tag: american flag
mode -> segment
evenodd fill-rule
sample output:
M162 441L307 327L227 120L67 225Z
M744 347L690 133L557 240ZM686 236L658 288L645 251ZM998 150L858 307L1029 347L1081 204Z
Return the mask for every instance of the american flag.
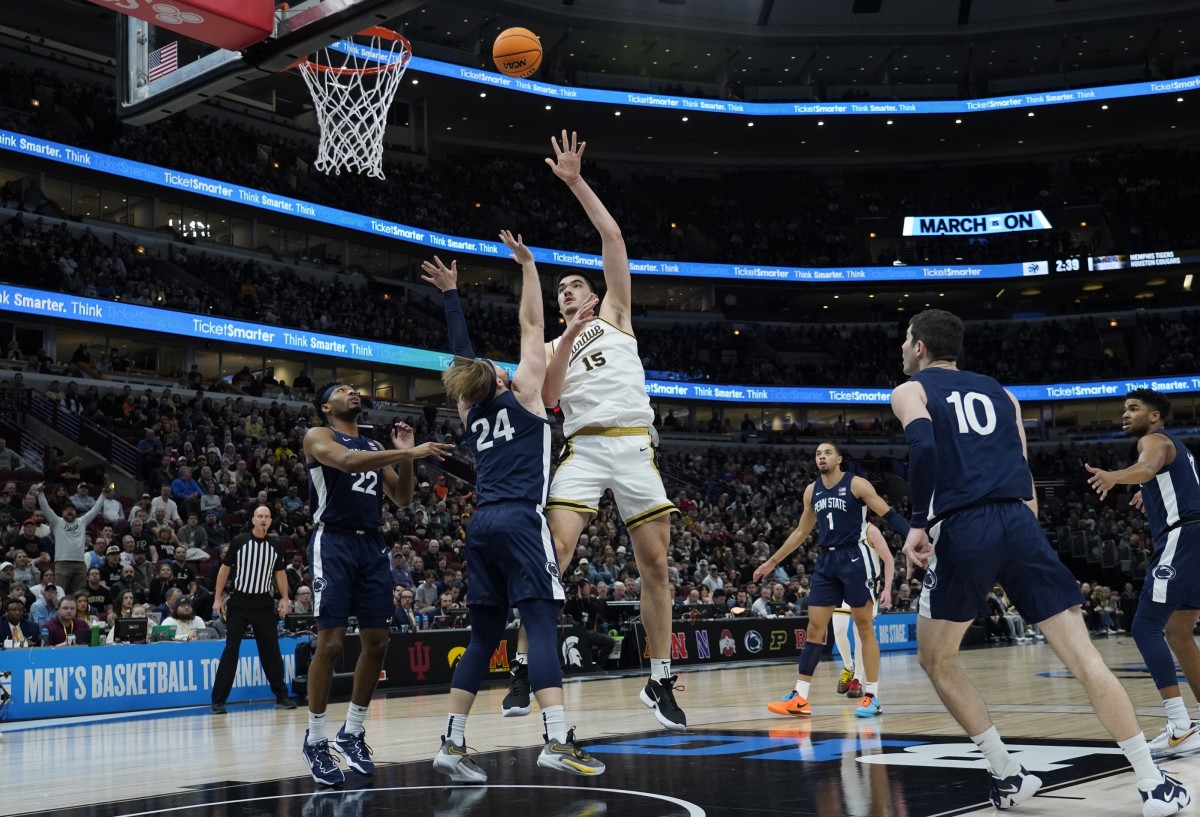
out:
M157 80L175 71L178 66L178 41L169 44L149 54L148 69L148 76L149 81Z

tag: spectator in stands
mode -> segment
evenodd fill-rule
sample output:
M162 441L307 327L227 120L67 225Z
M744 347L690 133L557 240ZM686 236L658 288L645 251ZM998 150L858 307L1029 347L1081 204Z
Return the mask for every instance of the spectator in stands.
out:
M56 615L59 604L59 599L63 597L54 586L45 587L40 599L33 604L30 610L30 618L38 627Z
M62 598L66 595L63 588L55 583L55 576L53 567L48 567L42 572L39 583L30 586L30 590L34 597L40 599L43 595L45 591L53 587L57 594L57 598Z
M303 614L312 614L312 589L306 585L302 585L297 588L295 600L293 604L292 612Z
M3 435L0 435L0 471L13 471L18 470L22 467L22 463L18 454L7 446L7 441Z
M28 587L40 581L40 572L30 560L26 551L22 549L17 549L12 567L12 574L10 578L13 581L19 581L23 583Z
M86 528L98 513L98 508L94 502L92 508L77 518L75 506L68 504L64 507L60 516L53 510L44 493L44 483L38 483L30 489L36 495L40 507L50 524L54 548L54 556L58 580L69 593L81 588L86 580L84 557L86 540Z
M84 587L76 595L77 599L81 595L86 596L88 606L86 611L82 609L78 611L81 615L86 612L97 617L102 617L111 611L113 601L110 587L103 580L101 570L97 568L93 568L88 571Z
M174 585L187 595L191 595L194 591L197 578L195 567L187 558L187 549L183 545L179 545L174 548L174 560L169 564L174 577Z
M37 535L37 521L32 518L28 518L23 521L20 533L12 539L7 555L11 558L19 548L28 554L33 561L40 563L50 561L50 553L52 546L49 540L44 537Z
M26 615L26 608L22 600L9 598L5 603L5 617L0 620L0 642L7 648L20 648L37 646L38 636L38 627Z
M164 559L169 555L173 555L176 547L180 545L179 541L171 525L164 522L157 522L154 526L154 542L156 550ZM166 510L161 508L157 510L158 517L163 517Z
M760 617L768 617L772 613L770 601L771 597L771 589L770 584L765 582L759 592L759 596L755 600L751 608L751 614Z
M205 515L205 520L204 529L210 546L217 546L228 544L230 540L230 535L224 526L219 524L219 517L218 513L208 511Z
M123 505L115 496L115 484L109 482L104 487L100 499L96 501L101 505L100 516L105 522L114 526L118 525L125 520L125 513Z
M163 512L162 521L175 528L182 523L177 504L171 495L171 484L163 483L160 489L160 494L150 502L150 518L156 522L160 522L158 512L161 508Z
M48 632L48 642L50 646L85 646L90 644L90 636L91 630L88 621L77 614L76 600L72 598L65 598L59 604L56 616L46 621L46 625Z
M142 575L133 565L123 565L120 579L113 586L114 593L131 592L136 602L146 602L148 597L148 589L147 584Z
M438 601L437 574L434 570L426 570L424 574L422 583L415 589L415 601L414 606L419 610L423 610L434 607Z
M182 596L177 601L172 615L164 619L161 623L166 626L174 626L176 630L175 640L196 640L200 632L204 630L206 625L202 619L194 613L192 597Z
M85 482L80 482L77 486L77 492L70 497L70 501L78 513L82 514L87 512L92 509L96 502L95 498L90 495L90 486Z
M177 603L184 595L182 591L175 587L168 587L165 593L164 600L154 608L153 612L159 615L159 621L162 622L167 618L172 616L175 607Z
M115 602L111 611L108 615L106 621L110 634L114 631L117 620L132 617L132 612L135 605L135 601L134 592L127 590L119 591L114 594ZM111 637L108 642L111 643Z
M187 465L181 465L178 470L178 474L171 484L171 496L176 503L178 508L182 508L184 513L200 513L200 499L203 495L204 491L197 481L193 478L193 472L191 467Z
M126 518L127 523L131 525L141 516L143 522L148 521L151 517L151 497L149 493L143 493L138 501L132 505Z
M391 570L393 585L406 587L411 589L415 587L412 575L408 568L408 564L403 552L398 551L393 554Z
M103 563L98 567L102 581L107 588L113 588L121 581L124 569L121 559L121 547L115 544L110 544L105 547L105 555Z
M394 602L395 610L393 620L393 625L409 632L416 631L417 627L413 605L415 593L411 588L397 585L394 589Z
M204 527L199 525L199 518L195 512L188 515L187 524L180 528L176 534L178 542L189 549L196 548L203 550L208 547L207 533Z

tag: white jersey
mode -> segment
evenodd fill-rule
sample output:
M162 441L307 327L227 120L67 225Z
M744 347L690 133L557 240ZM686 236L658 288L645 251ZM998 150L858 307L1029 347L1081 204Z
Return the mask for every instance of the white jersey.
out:
M564 432L568 438L584 427L650 427L655 417L645 388L645 376L635 337L596 317L577 337L572 347L559 403L564 417ZM555 340L552 345L555 354L561 353Z

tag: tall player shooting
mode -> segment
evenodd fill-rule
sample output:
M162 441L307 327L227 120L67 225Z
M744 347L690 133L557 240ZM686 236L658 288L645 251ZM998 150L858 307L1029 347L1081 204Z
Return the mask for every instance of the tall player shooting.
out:
M956 368L963 340L963 323L950 312L928 309L911 319L902 348L903 369L912 379L893 390L891 403L909 444L909 479L913 512L904 550L910 566L928 567L920 600L917 631L918 659L947 708L985 756L991 775L990 799L995 808L1006 809L1034 797L1042 783L1010 754L991 720L983 697L958 665L960 644L990 587L999 579L1023 613L1039 624L1048 644L1085 688L1101 722L1118 743L1136 773L1144 817L1166 817L1191 802L1182 785L1156 768L1128 695L1094 647L1080 614L1081 594L1076 581L1057 556L1039 525L1019 402L993 378Z
M309 560L313 582L313 609L317 622L317 643L308 674L309 717L303 756L316 783L333 786L344 782L345 776L330 753L332 749L345 757L348 766L363 775L373 775L375 766L364 737L363 719L380 675L389 639L389 622L393 613L391 573L386 546L381 534L383 493L400 507L412 501L414 477L411 464L396 470L393 466L425 457L441 460L453 450L453 445L429 442L415 447L412 428L397 422L389 434L393 450L385 451L377 442L360 434L357 423L362 401L353 386L333 383L322 389L315 405L329 425L310 429L305 435L304 447L315 528L309 542ZM332 680L332 669L341 653L349 616L357 617L362 651L355 667L351 701L346 721L331 745L326 736L325 714Z
M603 269L607 290L597 315L569 345L555 341L545 344L548 364L542 395L547 407L561 407L567 444L552 483L547 515L557 550L559 570L566 570L583 526L596 513L605 490L611 490L630 536L641 582L641 613L651 659L651 677L639 696L664 727L675 730L686 730L686 716L674 699L675 679L670 668L671 598L666 561L670 537L668 515L678 511L667 498L654 458L657 436L631 320L631 278L626 247L618 224L580 174L581 160L586 144L564 130L561 141L551 138L555 158L545 161L577 198L602 240ZM524 657L527 641L523 630L518 640L518 662L501 712L508 716L529 714L530 692ZM569 321L596 288L585 275L567 272L557 284L560 313Z
M1122 427L1127 436L1138 438L1138 462L1121 471L1106 471L1086 465L1090 484L1103 500L1116 485L1140 485L1139 497L1134 500L1145 510L1155 548L1146 570L1146 578L1132 625L1132 634L1159 692L1169 720L1160 734L1149 744L1153 757L1172 757L1200 750L1200 729L1189 716L1181 695L1172 650L1194 692L1200 685L1200 653L1193 635L1200 608L1200 484L1193 454L1163 426L1171 407L1167 396L1149 389L1130 390L1124 401Z
M540 393L546 367L542 297L536 263L521 239L504 230L500 237L523 269L520 308L521 360L511 379L488 359L458 356L441 376L449 397L454 400L477 462L477 509L468 528L465 544L470 573L467 603L471 611L471 640L453 675L449 697L447 730L432 768L460 782L485 783L488 775L468 755L465 742L466 722L489 662L503 636L508 609L515 605L530 636L529 665L531 684L542 710L546 743L537 761L541 767L576 775L597 776L606 768L575 743L574 730L567 729L557 642L557 622L565 595L543 509L550 483L551 435ZM457 350L468 333L461 310L446 310L452 344ZM438 263L424 265L427 280L452 287L457 271ZM590 318L596 301L592 297L569 324L564 335L571 339Z
M844 603L850 607L858 638L861 643L864 675L864 694L854 714L859 717L873 717L881 712L878 696L879 648L873 625L876 601L875 590L880 578L867 538L867 510L873 511L897 531L907 535L908 523L879 496L869 481L842 470L843 457L836 443L827 442L819 444L814 455L819 477L804 490L802 515L797 526L776 552L753 572L755 582L772 573L781 562L807 540L814 526L818 528L817 542L819 549L809 595L807 639L798 662L798 678L793 689L780 700L767 704L772 713L801 717L810 716L809 695L812 678L819 661L834 608Z

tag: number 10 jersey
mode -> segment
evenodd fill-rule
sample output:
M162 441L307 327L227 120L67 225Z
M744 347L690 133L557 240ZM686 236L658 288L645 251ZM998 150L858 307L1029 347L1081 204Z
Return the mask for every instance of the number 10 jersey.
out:
M646 392L644 371L638 351L636 338L597 318L582 330L569 351L557 348L557 341L551 342L554 354L570 353L559 404L564 416L564 433L568 438L584 427L618 428L651 427L655 415Z
M936 487L929 511L930 519L982 503L1010 500L1029 500L1032 496L1032 478L1028 463L1023 455L1017 424L1016 409L1008 394L994 378L973 372L929 366L912 377L923 386L937 446L937 470Z

